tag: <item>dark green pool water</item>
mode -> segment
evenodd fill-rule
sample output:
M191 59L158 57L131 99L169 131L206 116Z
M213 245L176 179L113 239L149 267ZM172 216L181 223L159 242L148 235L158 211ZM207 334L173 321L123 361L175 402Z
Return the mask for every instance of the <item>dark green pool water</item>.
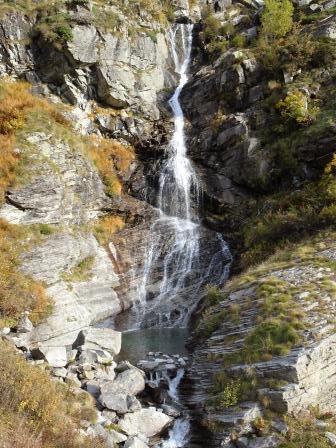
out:
M132 363L135 363L141 359L145 359L148 352L161 352L172 355L176 354L188 356L188 352L185 346L186 341L188 337L188 329L184 328L151 328L149 329L144 329L127 332L124 332L122 338L122 348L120 353L118 356L118 360L128 360Z

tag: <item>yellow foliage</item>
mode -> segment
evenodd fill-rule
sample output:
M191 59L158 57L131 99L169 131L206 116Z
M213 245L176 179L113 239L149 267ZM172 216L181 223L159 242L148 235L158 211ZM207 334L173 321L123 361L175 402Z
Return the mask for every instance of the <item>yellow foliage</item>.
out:
M15 151L15 136L16 132L23 128L26 122L28 114L37 109L58 123L65 124L66 122L65 118L57 111L55 107L44 100L33 96L29 91L29 84L22 82L14 82L2 80L0 83L0 175L0 205L4 200L5 190L14 182L17 170L21 159L19 153Z
M1 376L0 389L0 428L2 439L7 442L8 446L55 448L75 448L104 447L99 441L82 437L76 430L76 425L83 416L88 414L88 409L91 409L91 417L94 413L94 403L87 393L85 402L80 396L76 396L68 387L51 382L48 374L37 367L28 365L24 358L17 354L4 342L0 341L0 372ZM26 446L23 442L23 436L27 437Z
M125 224L123 220L120 216L105 216L98 221L94 228L95 234L99 242L104 245L108 244L110 242L113 235L124 228Z
M0 316L3 320L13 324L23 311L28 310L32 311L30 317L35 324L40 321L50 312L50 303L41 284L34 281L20 272L18 268L19 262L19 255L23 248L24 231L18 227L7 223L3 220L0 220Z
M7 188L13 181L15 177L15 169L18 163L19 157L14 151L14 146L15 138L10 135L0 135L0 204L4 201L5 193Z
M101 175L106 186L106 191L108 195L113 196L120 195L122 191L122 186L118 176L118 172L124 172L128 169L131 162L134 158L134 153L131 148L127 148L117 141L115 140L109 140L102 138L92 137L87 147L89 156L93 160Z

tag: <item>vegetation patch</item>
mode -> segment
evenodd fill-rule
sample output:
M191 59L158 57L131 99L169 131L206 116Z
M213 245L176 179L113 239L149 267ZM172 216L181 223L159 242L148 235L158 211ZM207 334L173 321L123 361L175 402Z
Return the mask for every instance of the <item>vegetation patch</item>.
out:
M86 142L86 151L89 156L96 166L101 175L106 187L106 193L110 196L120 195L122 191L122 185L118 176L118 172L125 172L134 158L134 152L132 148L124 146L116 140L110 140L94 137L90 137L92 138Z
M285 420L289 428L288 434L285 436L279 446L279 448L330 448L330 443L325 435L325 431L335 431L335 423L331 420L328 422L330 423L329 427L320 430L316 425L315 417L311 415L309 416L303 416L297 419L286 417Z
M119 216L115 216L107 215L95 223L94 228L94 233L97 239L100 244L106 246L111 240L114 234L124 228L125 224L124 220Z
M64 281L69 282L82 282L90 280L92 276L92 270L95 260L95 256L88 256L82 260L74 267L68 272L64 272L61 276Z
M12 186L21 178L25 176L24 170L28 163L28 157L26 151L17 151L16 144L22 141L21 135L26 133L27 127L31 130L36 128L36 117L44 117L38 125L45 129L46 122L53 122L57 126L67 127L67 122L56 106L50 104L46 101L40 98L34 97L29 91L29 85L22 82L13 82L4 80L0 80L0 145L1 149L0 166L0 205L4 200L5 192L8 187Z
M82 436L78 431L77 426L80 421L89 418L92 422L97 417L93 399L86 393L75 395L70 388L59 383L51 382L49 374L34 366L29 365L24 358L14 352L10 346L0 340L0 370L1 374L0 393L0 432L6 448L13 446L20 448L104 448L104 443L99 440Z
M0 323L0 327L5 326L11 326L15 324L21 315L23 311L30 311L30 319L36 324L45 318L51 312L51 302L47 297L43 285L24 275L20 270L20 255L23 251L25 246L26 231L21 227L9 224L0 219Z

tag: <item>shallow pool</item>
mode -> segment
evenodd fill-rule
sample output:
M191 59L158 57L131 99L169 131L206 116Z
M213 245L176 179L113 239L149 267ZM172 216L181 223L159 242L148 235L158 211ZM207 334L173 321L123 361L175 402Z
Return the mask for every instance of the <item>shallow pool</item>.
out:
M152 328L148 329L141 329L122 333L122 348L120 353L117 358L119 360L128 360L133 363L145 358L148 352L162 352L166 354L176 354L188 356L188 352L185 346L189 333L187 328Z

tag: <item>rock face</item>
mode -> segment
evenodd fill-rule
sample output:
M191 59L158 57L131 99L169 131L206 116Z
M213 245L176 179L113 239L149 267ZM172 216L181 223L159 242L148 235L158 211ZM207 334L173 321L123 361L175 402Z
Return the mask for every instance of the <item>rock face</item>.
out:
M33 55L31 49L28 49L26 43L29 41L33 25L33 21L29 19L24 15L18 12L11 12L6 15L5 19L1 19L0 36L0 75L10 74L21 75L25 73L30 75L34 68Z
M131 279L132 272L142 269L144 257L144 233L137 225L153 215L152 209L131 198L110 198L106 196L104 185L96 169L82 150L75 150L58 135L43 131L27 133L24 145L17 149L32 161L28 180L6 191L6 204L0 209L0 217L13 224L27 225L38 224L59 226L55 233L43 239L42 244L23 255L22 271L47 285L47 292L54 302L54 313L30 335L32 342L42 342L52 346L70 344L78 331L132 306L137 283ZM77 122L75 128L82 133L101 132L108 137L124 138L133 143L143 142L156 132L154 139L163 139L155 124L161 116L159 102L163 89L171 87L174 76L170 71L171 62L165 33L158 23L146 23L143 17L125 20L118 32L108 32L95 26L92 12L84 7L68 7L73 38L62 46L48 43L35 28L40 16L28 18L21 12L5 12L0 19L0 74L7 74L33 82L33 93L49 96L56 102L61 98L77 106L65 114L69 119ZM134 246L134 252L142 245L142 249L135 258L120 256L121 251L111 242L107 251L99 245L92 234L74 234L72 226L85 225L109 212L122 215L132 228L129 231L135 241L139 238L139 244ZM94 259L92 270L82 281L72 281L68 274L89 257ZM92 100L104 105L94 118L88 115L92 112ZM137 38L133 39L129 32L133 25L137 27ZM130 282L130 294L121 296L122 290L128 288ZM113 7L106 6L109 12L115 13Z
M42 281L47 285L47 292L54 302L52 315L48 318L46 322L35 328L31 335L32 341L49 341L51 345L72 344L80 330L121 311L121 305L114 288L118 286L118 277L114 270L113 265L107 253L97 242L93 235L72 235L68 233L57 233L48 238L45 243L37 247L23 256L22 270L37 280ZM92 270L87 273L88 278L81 281L72 281L63 275L89 257L93 257Z
M168 50L164 35L158 32L155 43L150 36L144 33L140 33L133 45L128 38L114 36L110 34L103 35L100 45L98 72L98 95L101 100L112 106L117 108L129 106L136 106L138 110L156 119L159 119L159 112L156 106L156 93L165 87L165 75L164 73L166 62L168 58Z
M56 140L54 136L42 132L29 135L27 139L29 155L33 150L38 153L38 162L32 165L31 180L28 184L20 188L9 190L7 194L7 203L0 211L0 216L10 222L17 224L34 224L38 223L53 224L78 224L99 216L99 211L109 203L104 191L104 187L97 171L87 158L66 144Z
M335 345L336 337L329 321L329 315L334 316L335 297L325 285L330 281L334 284L334 271L328 266L335 253L335 238L325 238L327 249L321 252L317 241L314 256L305 261L293 257L297 264L292 268L292 259L281 262L281 268L276 264L269 263L254 271L254 280L243 279L235 285L226 287L227 298L207 311L207 315L199 329L199 335L211 319L217 315L223 316L218 323L217 328L199 342L194 353L194 361L188 373L190 383L186 383L186 399L198 417L207 426L220 428L209 446L220 446L220 439L234 431L239 434L252 435L251 422L263 415L265 407L280 415L300 416L316 405L322 413L329 413L336 402L334 391L336 356ZM261 316L263 300L257 293L263 286L276 281L279 296L286 290L294 294L294 307L300 314L302 322L301 331L301 341L290 348L287 354L268 356L269 359L246 362L234 359L236 355L245 351L247 337L253 334L261 319L268 319ZM247 382L250 392L248 398L238 397L236 404L241 411L237 412L236 405L209 405L209 396L215 398L212 393L215 375L227 375L226 384L234 384L235 380ZM255 445L248 439L246 446L273 446L261 440ZM239 317L234 317L234 309L239 309ZM245 401L254 397L255 402ZM268 300L272 299L269 291Z
M267 159L259 160L257 150L259 143L252 126L249 121L249 113L241 112L242 107L250 109L246 100L246 96L256 97L256 87L261 91L257 94L262 98L262 77L259 65L253 57L239 51L230 50L216 63L215 67L204 67L195 74L182 93L182 103L187 116L191 124L189 130L189 142L190 154L198 167L200 176L203 182L206 206L212 209L219 209L237 204L246 197L246 188L254 188L255 179L267 169ZM221 112L223 94L233 103L228 109L238 111L225 114Z
M273 142L271 136L266 139L261 130L270 125L270 113L265 107L265 102L270 95L263 68L252 53L248 49L238 50L230 49L219 57L213 64L206 65L200 55L201 63L181 93L182 106L189 123L187 131L189 137L188 142L189 154L197 169L204 193L204 211L205 223L210 227L225 233L234 235L244 217L244 213L248 213L249 201L254 199L257 194L267 194L272 186L272 182L277 182L287 188L293 188L308 180L319 178L323 171L324 163L330 159L324 141L335 141L335 129L325 129L323 138L317 136L313 138L296 145L294 155L298 168L296 177L288 178L285 173L275 180L270 173L276 174L280 172L279 166L273 157L272 146ZM330 36L334 21L333 16L321 22L321 32ZM305 91L309 101L316 96L317 91L306 87ZM329 83L327 74L321 78L321 83ZM290 74L289 87L295 76Z
M41 81L50 85L72 103L83 106L86 99L98 99L106 104L116 108L128 107L154 120L159 119L159 111L157 105L157 95L167 84L166 74L169 56L166 39L158 24L150 24L150 31L146 28L137 32L137 38L133 39L128 34L127 28L138 24L126 22L122 31L114 34L97 29L92 23L83 23L74 16L73 37L62 51L44 42L41 37L30 40L35 23L34 18L30 20L17 11L5 14L1 21L0 44L0 74L24 75L30 80ZM93 19L89 14L86 20L93 23Z

